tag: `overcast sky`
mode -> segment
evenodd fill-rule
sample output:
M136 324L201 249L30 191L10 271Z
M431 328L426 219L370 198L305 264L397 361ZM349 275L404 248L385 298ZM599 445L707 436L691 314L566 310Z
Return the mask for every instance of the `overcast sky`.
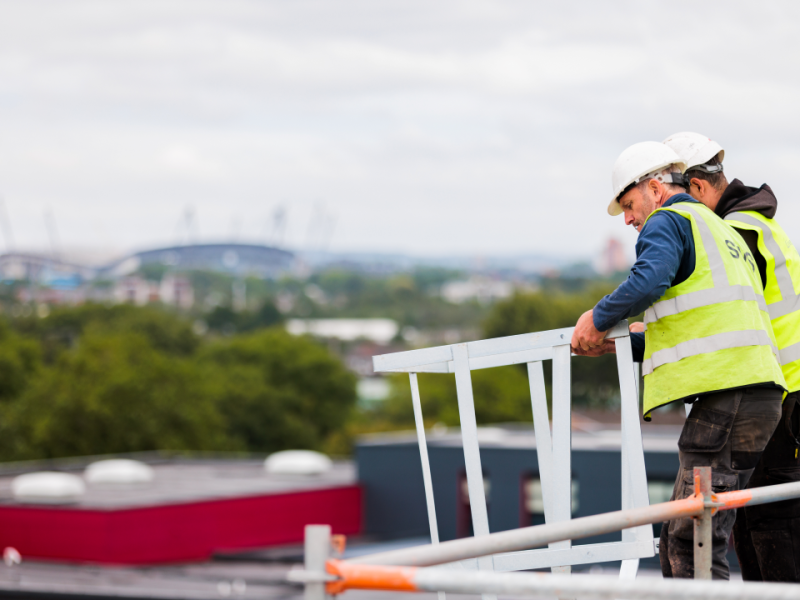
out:
M624 147L642 140L660 140L677 131L694 130L713 137L726 148L726 172L750 185L771 184L781 202L777 218L800 244L800 199L793 180L800 168L800 4L793 2L562 2L443 0L78 1L0 1L0 184L18 248L49 247L45 214L51 214L61 247L143 248L187 239L181 216L193 210L197 240L270 241L272 215L282 205L286 211L286 241L290 246L435 255L592 254L613 234L632 247L637 233L606 213L612 165Z

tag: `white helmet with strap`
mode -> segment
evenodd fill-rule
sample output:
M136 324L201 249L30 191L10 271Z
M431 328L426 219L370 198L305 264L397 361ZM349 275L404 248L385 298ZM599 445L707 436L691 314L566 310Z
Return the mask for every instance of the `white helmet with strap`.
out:
M667 184L685 185L683 175L677 176L670 174L662 175L662 171L673 165L682 174L686 169L686 162L673 150L660 142L648 141L635 144L629 147L621 153L614 165L612 173L612 182L613 196L608 208L608 213L613 216L619 215L623 212L618 199L643 180L652 178Z
M723 172L722 166L725 151L718 143L703 135L691 132L681 132L669 136L663 143L676 152L687 164L687 170L695 169L710 173ZM715 156L719 159L719 165L704 165Z

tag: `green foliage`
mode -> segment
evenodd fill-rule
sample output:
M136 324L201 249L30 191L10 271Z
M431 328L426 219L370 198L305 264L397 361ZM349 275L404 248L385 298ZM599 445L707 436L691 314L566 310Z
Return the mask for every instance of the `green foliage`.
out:
M239 332L247 332L270 327L278 324L284 319L271 301L266 301L259 310L253 312L247 311L237 312L227 306L217 306L206 316L206 323L211 330L227 334Z
M322 347L307 338L296 338L281 330L268 330L250 335L220 340L203 349L199 357L199 363L204 371L211 375L213 394L226 418L231 434L241 441L249 451L272 451L289 447L319 448L325 439L343 425L355 403L355 376L343 368L341 362Z
M104 333L89 331L83 335L74 350L62 353L54 367L44 370L18 402L13 403L3 416L4 450L14 458L44 458L160 449L199 450L237 449L226 432L226 424L213 397L208 393L205 374L189 360L160 351L143 335L134 332Z
M8 402L19 396L38 372L41 366L41 353L40 346L34 340L26 339L14 332L4 323L0 322L0 403Z
M321 318L337 317L372 318L392 318L402 326L411 326L421 329L442 329L452 327L474 326L485 316L487 309L475 302L455 305L443 300L438 293L440 284L463 275L458 272L442 269L419 268L407 273L402 273L385 276L373 276L341 269L331 269L319 272L309 279L308 283L319 287L328 299L325 303L314 302L303 293L299 293L298 302L291 314L302 317ZM280 285L286 287L286 281Z
M272 299L281 298L281 307L293 306L287 316L318 317L385 317L419 329L472 328L483 319L483 337L496 337L573 326L582 312L589 309L614 286L610 280L599 285L585 280L545 280L539 293L520 293L489 308L472 302L453 306L437 294L442 284L463 274L445 269L420 269L393 275L368 275L343 269L327 269L304 281L289 278L278 281L246 280L249 303L261 302L260 310L236 312L230 309L232 276L218 273L188 272L206 314L195 312L191 319L165 307L91 304L68 308L54 307L48 317L28 316L0 322L0 459L36 458L160 449L271 451L288 448L313 448L338 453L348 452L357 433L412 427L414 422L407 376L393 377L391 397L377 408L360 409L355 406L355 378L329 350L307 338L296 338L273 326L283 320ZM525 367L507 367L473 372L476 417L481 424L531 420L530 398ZM577 404L612 407L618 396L614 357L597 358L575 358L572 362L573 401ZM426 423L459 424L453 375L422 375L420 381ZM192 319L205 319L210 333L203 338L195 333Z
M165 310L155 306L139 307L125 304L110 306L100 304L89 303L76 307L55 307L47 319L42 319L35 316L15 319L12 323L15 330L26 337L35 339L43 346L46 362L53 362L61 351L72 347L86 330L93 327L106 332L123 332L134 331L144 336L156 349L172 354L189 356L198 348L199 340L193 332L189 322Z
M140 266L137 272L140 276L149 281L160 282L164 275L170 270L169 266L159 263L148 263Z
M0 459L22 459L166 449L187 450L271 451L289 448L321 448L350 415L355 402L355 377L327 349L306 338L296 338L277 328L219 339L202 339L193 333L190 322L161 308L149 307L88 305L54 310L48 318L15 318L13 330L0 321Z
M538 292L534 293L518 293L506 300L496 304L484 324L485 337L499 337L573 326L581 314L593 306L593 295L580 296L557 293Z
M500 423L518 421L533 422L529 387L527 378L523 372L513 366L473 371L472 378L476 417L478 424ZM459 426L459 416L454 375L444 374L418 374L423 417L427 425L442 423L449 426ZM414 420L408 375L392 375L390 396L374 415L375 419L399 427L413 427Z
M594 285L579 293L570 294L557 291L543 291L535 293L519 293L510 298L495 305L484 325L485 337L498 337L574 326L581 314L590 309L606 294L614 288L610 285ZM575 357L571 360L572 377L572 396L574 404L596 407L612 407L619 401L618 380L615 355L608 355L597 358ZM549 360L546 364L546 376L550 371Z

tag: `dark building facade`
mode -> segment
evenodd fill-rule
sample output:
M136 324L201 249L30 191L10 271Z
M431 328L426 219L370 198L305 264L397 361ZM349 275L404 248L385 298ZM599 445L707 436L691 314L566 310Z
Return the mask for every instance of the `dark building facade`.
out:
M357 447L356 454L360 482L365 495L365 532L387 539L429 536L429 529L419 450L414 435L382 435L362 439ZM535 441L531 430L491 428L491 433L481 440L481 457L487 501L490 532L495 532L544 523ZM590 433L573 432L572 472L573 488L572 506L573 518L621 510L621 457L618 431L601 430ZM459 433L429 436L428 442L439 534L442 541L472 535L468 495L465 483L465 464ZM651 427L644 436L645 460L651 503L668 501L679 467L677 445L679 427ZM621 534L617 533L578 541L574 544L618 541ZM644 561L648 567L657 568L656 558ZM728 553L732 566L736 565L735 554ZM654 534L657 538L661 527L655 525Z

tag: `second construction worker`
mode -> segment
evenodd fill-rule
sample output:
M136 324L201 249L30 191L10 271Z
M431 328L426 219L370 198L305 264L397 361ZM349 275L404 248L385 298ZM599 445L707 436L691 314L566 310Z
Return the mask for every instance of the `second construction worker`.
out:
M777 201L770 187L765 184L759 188L747 187L736 178L729 184L723 170L724 150L719 144L697 133L677 133L663 142L687 162L686 179L690 194L732 225L742 236L755 260L764 288L764 294L781 358L783 372L789 392L783 403L782 417L747 485L751 488L796 481L800 481L800 347L800 255L776 220ZM800 582L800 498L772 504L738 509L734 531L734 544L744 580Z
M781 416L781 402L786 386L777 356L778 352L755 260L739 234L708 208L684 192L685 163L672 149L659 142L643 142L629 147L617 158L612 175L613 196L607 211L613 216L624 213L626 223L640 231L636 247L637 259L626 281L578 319L571 344L576 353L594 357L613 350L613 342L604 341L605 332L619 321L645 311L646 333L632 336L634 360L642 361L644 378L644 418L649 420L654 409L673 402L694 403L678 441L680 466L672 498L681 500L693 493L693 467L712 466L712 486L716 493L739 489L739 473L754 469ZM693 519L683 518L663 524L659 553L663 575L669 577L693 577ZM725 510L714 517L712 576L717 579L729 579L726 550L736 514Z

